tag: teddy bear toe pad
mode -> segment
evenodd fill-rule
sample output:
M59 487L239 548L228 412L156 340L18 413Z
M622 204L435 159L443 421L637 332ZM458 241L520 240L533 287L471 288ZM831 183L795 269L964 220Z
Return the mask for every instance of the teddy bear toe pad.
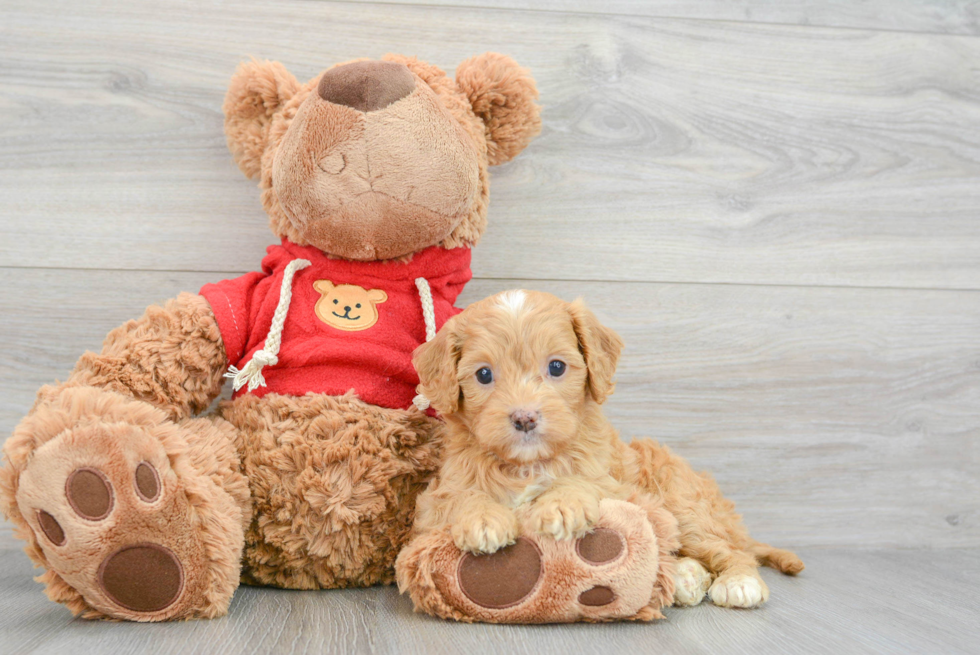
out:
M588 563L598 565L613 561L623 552L625 547L619 534L607 528L600 527L576 542L576 550L579 556Z

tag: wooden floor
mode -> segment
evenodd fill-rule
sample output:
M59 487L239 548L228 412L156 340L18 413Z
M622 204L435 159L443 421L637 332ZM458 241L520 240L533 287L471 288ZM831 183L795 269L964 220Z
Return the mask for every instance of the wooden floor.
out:
M281 60L303 79L338 61L392 51L416 55L447 69L485 49L506 52L533 69L545 106L543 135L517 160L494 170L489 232L474 254L475 278L464 301L518 285L586 299L628 343L609 413L626 436L655 436L715 475L759 539L800 550L809 567L797 580L767 574L773 597L765 610L675 609L658 625L515 627L461 626L419 617L392 589L305 593L242 589L224 620L156 626L85 623L45 599L6 524L0 529L0 652L575 652L978 652L980 572L980 3L967 0L831 0L823 3L708 0L540 0L529 11L517 0L150 2L138 1L0 0L0 433L7 434L31 405L37 386L66 375L81 351L97 348L106 332L152 303L255 268L271 236L254 184L240 175L225 147L219 105L236 63L249 56Z

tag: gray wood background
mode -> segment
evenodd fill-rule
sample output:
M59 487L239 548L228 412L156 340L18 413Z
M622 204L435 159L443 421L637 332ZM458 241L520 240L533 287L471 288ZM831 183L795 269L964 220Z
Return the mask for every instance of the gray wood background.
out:
M178 292L256 268L271 236L254 185L239 173L225 147L219 105L236 63L249 56L281 60L302 79L335 62L392 51L416 55L452 71L461 60L485 50L503 51L534 71L545 107L543 135L518 159L493 171L490 229L474 256L474 275L465 302L508 288L529 287L586 299L628 344L609 412L624 434L656 437L714 474L758 538L801 550L810 568L797 580L766 575L774 591L768 608L748 613L707 607L669 612L669 621L647 626L466 627L418 617L391 588L309 594L242 589L225 620L163 626L88 624L45 600L5 523L0 530L0 652L127 651L187 652L446 651L564 652L591 643L624 651L724 652L976 650L980 541L980 3L962 0L764 1L541 0L530 7L515 0L181 2L0 0L0 433L6 435L30 406L37 386L66 375L81 351L98 348L107 330Z

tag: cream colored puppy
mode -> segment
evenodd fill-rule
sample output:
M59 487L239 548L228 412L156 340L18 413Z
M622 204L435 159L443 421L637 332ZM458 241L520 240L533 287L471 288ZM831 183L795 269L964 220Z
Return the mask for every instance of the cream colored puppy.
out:
M569 304L547 293L507 291L476 303L446 323L435 339L416 350L414 361L421 380L420 390L446 421L444 461L438 477L417 500L416 526L423 531L448 526L460 550L490 553L517 540L519 526L514 509L528 503L534 529L557 539L578 539L591 530L602 498L627 499L639 492L658 496L679 521L682 543L678 565L676 603L690 605L700 602L713 578L709 594L716 604L748 608L766 601L769 591L757 572L760 563L794 574L804 567L795 555L751 540L731 502L725 499L711 479L693 472L684 460L647 438L626 445L602 414L601 405L614 389L613 377L623 343L616 333L602 325L580 300Z

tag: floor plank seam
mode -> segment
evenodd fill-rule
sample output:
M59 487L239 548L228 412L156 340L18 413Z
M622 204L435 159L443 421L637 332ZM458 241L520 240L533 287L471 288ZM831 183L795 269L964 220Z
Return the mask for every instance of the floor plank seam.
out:
M474 275L471 281L502 281L554 283L609 284L638 284L684 286L716 286L751 288L823 289L842 290L865 290L923 292L980 293L980 288L956 287L911 287L907 286L804 284L745 282L676 280L654 279L649 280L635 279L552 278L537 277L531 278ZM65 271L99 273L145 273L203 275L214 275L216 279L229 279L249 273L253 270L224 271L189 269L94 268L74 267L25 266L0 265L0 272L31 271Z

